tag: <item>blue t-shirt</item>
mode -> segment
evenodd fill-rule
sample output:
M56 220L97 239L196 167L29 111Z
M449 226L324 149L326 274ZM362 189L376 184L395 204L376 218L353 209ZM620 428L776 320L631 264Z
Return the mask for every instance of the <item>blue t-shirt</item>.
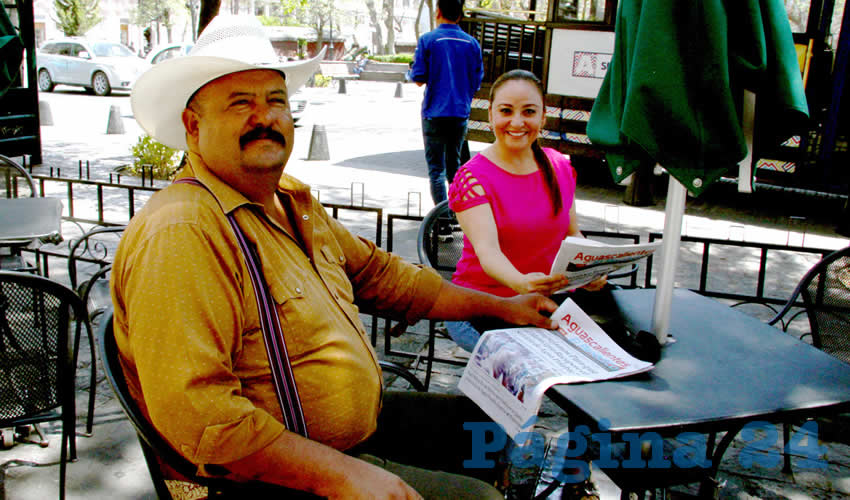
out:
M457 117L468 118L470 111L470 106L473 95L480 87L483 76L483 66L480 45L474 38L466 33L457 25L443 23L432 31L421 36L418 42L413 64L409 72L410 79L416 82L426 83L426 88L422 108L423 118L448 117Z

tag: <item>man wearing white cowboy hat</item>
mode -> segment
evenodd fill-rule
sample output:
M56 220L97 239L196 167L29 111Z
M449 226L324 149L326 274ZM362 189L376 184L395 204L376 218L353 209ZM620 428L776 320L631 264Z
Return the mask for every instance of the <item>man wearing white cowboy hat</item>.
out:
M347 232L310 194L309 187L282 172L293 147L294 127L288 104L289 69L278 61L257 20L218 17L208 26L189 55L156 65L138 80L132 92L133 111L139 124L159 142L188 151L188 163L174 184L154 195L127 227L116 255L112 277L115 335L131 393L160 434L204 475L221 474L236 481L256 480L335 498L501 498L494 488L476 479L426 468L465 473L460 463L471 455L470 434L462 430L462 421L486 418L465 397L419 394L383 397L378 360L359 317L360 307L413 323L421 318L457 319L491 315L513 323L552 327L554 323L540 312L553 310L556 304L536 294L507 300L451 285L431 270L412 265ZM276 392L271 365L289 364L308 439L283 423L286 411ZM270 323L281 328L289 363L270 363L264 333ZM260 311L274 311L280 320L261 324ZM252 281L257 267L266 283Z

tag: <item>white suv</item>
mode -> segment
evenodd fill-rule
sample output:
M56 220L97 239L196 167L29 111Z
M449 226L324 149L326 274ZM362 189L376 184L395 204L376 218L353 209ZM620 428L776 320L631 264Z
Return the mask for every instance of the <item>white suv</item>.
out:
M81 86L101 97L108 95L114 90L130 90L135 81L150 65L131 51L128 47L116 42L92 41L81 38L72 37L45 42L36 54L39 91L51 92L56 84Z

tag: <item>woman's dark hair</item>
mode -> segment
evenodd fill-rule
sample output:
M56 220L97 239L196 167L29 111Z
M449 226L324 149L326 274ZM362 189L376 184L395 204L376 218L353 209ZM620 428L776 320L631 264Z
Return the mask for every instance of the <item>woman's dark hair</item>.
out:
M555 214L558 215L563 208L560 189L552 164L540 145L539 140L532 143L532 151L536 162L542 173L546 185L549 192ZM490 105L492 106L494 97L498 89L506 83L510 81L520 80L529 82L537 89L543 102L543 109L541 109L545 121L545 93L540 79L534 74L526 70L518 69L514 69L503 74L494 82L490 89L489 96Z

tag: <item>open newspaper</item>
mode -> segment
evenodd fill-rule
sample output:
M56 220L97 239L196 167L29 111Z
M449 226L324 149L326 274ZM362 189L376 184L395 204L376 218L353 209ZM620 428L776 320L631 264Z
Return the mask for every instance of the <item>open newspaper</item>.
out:
M569 287L563 291L579 288L619 269L632 264L641 259L649 256L662 245L660 240L654 242L641 244L615 245L609 244L589 239L569 236L564 239L553 263L550 274L565 274L569 280Z
M554 314L560 323L557 331L531 327L494 330L484 333L478 341L459 383L459 389L469 397L512 437L516 436L538 412L544 392L555 384L597 381L627 376L650 370L654 365L632 357L621 348L588 316L571 299L567 299Z

